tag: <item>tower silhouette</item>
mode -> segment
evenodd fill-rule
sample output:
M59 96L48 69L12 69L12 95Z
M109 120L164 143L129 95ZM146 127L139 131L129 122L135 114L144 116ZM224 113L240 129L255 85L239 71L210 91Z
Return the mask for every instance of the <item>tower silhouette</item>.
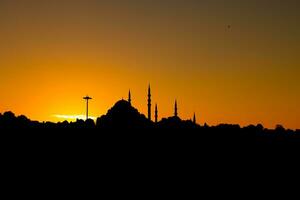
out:
M150 85L149 83L148 92L148 105L147 103L148 107L148 119L151 120L151 90Z
M131 91L129 89L128 97L128 101L130 104L131 106Z
M196 116L194 112L193 119L193 123L196 124Z
M174 116L177 117L178 117L178 111L177 104L177 100L175 100L174 112Z
M159 122L158 121L158 111L157 104L155 104L155 123Z
M89 100L93 99L87 95L88 96L83 97L84 100L86 100L86 120L88 120L88 104Z

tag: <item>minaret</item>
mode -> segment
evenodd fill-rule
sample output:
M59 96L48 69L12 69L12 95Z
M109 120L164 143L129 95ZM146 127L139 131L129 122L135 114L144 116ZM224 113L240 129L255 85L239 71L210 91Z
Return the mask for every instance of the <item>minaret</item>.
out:
M150 85L149 83L148 92L148 119L151 120L151 92Z
M155 123L159 122L158 121L158 114L157 103L155 106Z
M178 117L178 111L177 104L177 100L175 100L174 114L175 117Z
M193 118L193 123L196 124L196 117L195 112Z
M131 91L129 89L128 97L128 101L130 104L131 106Z

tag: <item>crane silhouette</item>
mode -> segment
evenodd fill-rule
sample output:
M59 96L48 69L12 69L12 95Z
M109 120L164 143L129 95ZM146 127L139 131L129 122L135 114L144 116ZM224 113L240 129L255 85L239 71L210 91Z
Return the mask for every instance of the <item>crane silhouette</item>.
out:
M86 100L86 120L88 120L88 104L89 100L93 99L87 95L88 96L83 97L84 100Z

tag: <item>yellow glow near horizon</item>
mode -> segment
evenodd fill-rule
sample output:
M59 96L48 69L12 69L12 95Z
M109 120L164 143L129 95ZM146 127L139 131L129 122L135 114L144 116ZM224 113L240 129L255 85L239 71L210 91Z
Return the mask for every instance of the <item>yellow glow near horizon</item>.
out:
M0 7L0 113L10 110L19 115L24 114L33 120L46 121L63 121L52 114L61 114L67 120L78 115L85 115L85 101L81 98L87 94L94 98L89 103L91 116L98 117L104 114L121 98L127 99L128 90L131 89L133 105L143 114L147 114L147 86L151 84L153 105L158 104L159 118L173 115L174 100L177 99L179 116L183 119L190 119L196 113L198 123L213 125L221 123L229 123L245 125L260 123L267 127L273 128L279 123L288 128L300 128L300 66L299 54L300 48L299 3L292 0L287 0L281 3L249 0L241 1L230 0L226 1L168 1L134 1L108 0L110 1L58 0L49 1L41 0L16 0L6 1L2 0Z

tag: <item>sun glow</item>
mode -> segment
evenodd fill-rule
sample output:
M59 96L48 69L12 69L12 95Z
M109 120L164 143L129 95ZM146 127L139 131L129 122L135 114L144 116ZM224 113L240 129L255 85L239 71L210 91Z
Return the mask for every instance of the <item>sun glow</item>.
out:
M183 119L191 119L195 113L199 124L217 125L221 123L238 124L242 126L262 124L267 128L274 128L277 123L293 129L300 128L300 63L299 54L300 50L299 1L292 0L267 2L250 0L204 1L99 1L70 0L50 1L33 0L27 1L16 0L12 1L0 0L0 113L10 110L18 115L25 115L32 120L41 121L76 121L76 119L86 119L86 101L81 98L88 94L94 98L89 103L89 116L94 119L103 115L121 98L127 99L129 88L132 93L132 105L141 113L147 115L147 87L150 82L152 91L152 118L154 118L154 109L157 102L159 120L174 115L174 100L178 99L178 115Z

